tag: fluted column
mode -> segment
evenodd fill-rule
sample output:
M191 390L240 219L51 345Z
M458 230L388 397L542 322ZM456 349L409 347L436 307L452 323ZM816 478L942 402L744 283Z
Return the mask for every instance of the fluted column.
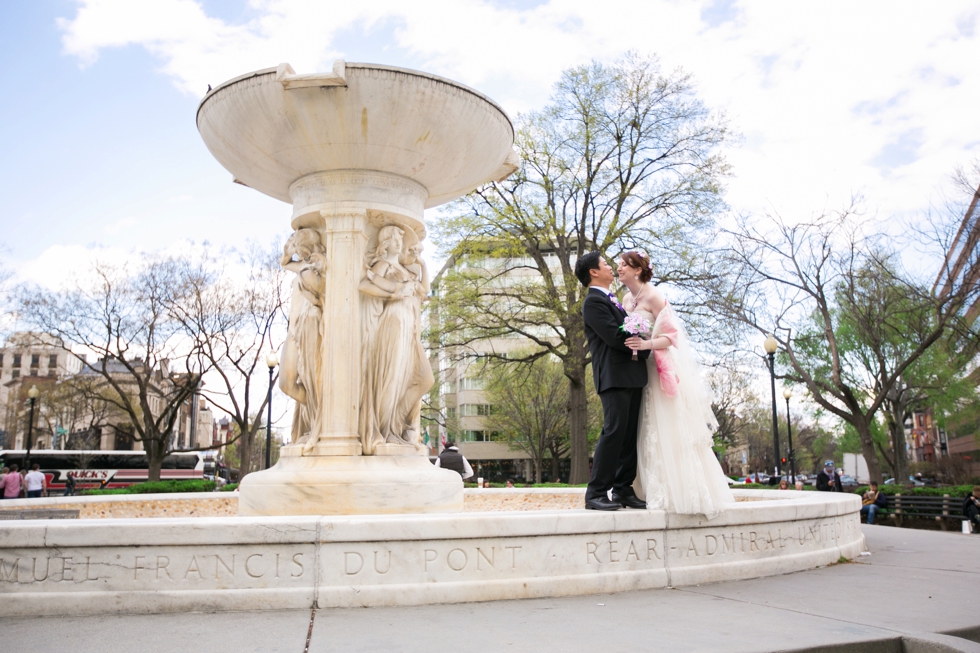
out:
M327 259L323 300L323 330L321 360L321 372L324 391L321 398L322 430L313 451L314 455L360 455L362 451L361 439L358 433L358 409L361 380L361 338L359 284L363 271L363 260L367 239L365 231L367 226L367 212L352 212L332 213L321 211L323 222L322 237Z

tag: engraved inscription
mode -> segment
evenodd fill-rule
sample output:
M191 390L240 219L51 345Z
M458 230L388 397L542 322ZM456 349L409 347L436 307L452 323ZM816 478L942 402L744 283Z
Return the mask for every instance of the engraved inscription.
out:
M612 539L606 541L585 543L586 564L603 563L630 562L660 560L659 545L657 538L646 538L638 541L633 539L626 540Z
M87 556L82 557L60 556L0 557L0 588L5 583L28 584L45 584L65 582L82 583L90 581L119 579L140 582L183 582L226 581L238 579L283 578L299 578L305 574L304 553L287 554L266 552L250 554L241 558L238 554L211 554L195 553L188 556L150 555L115 556L111 561Z

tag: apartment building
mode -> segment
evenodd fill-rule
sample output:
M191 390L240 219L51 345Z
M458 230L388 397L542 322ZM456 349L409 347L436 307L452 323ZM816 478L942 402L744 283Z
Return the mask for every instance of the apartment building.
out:
M4 346L0 348L0 409L3 420L3 446L7 448L23 448L26 444L27 422L29 415L28 390L35 385L41 387L77 373L81 368L81 362L64 348L63 340L51 335L26 332L18 332L9 337ZM53 433L40 433L41 442L50 447ZM35 404L35 414L38 408Z
M438 455L447 439L455 440L460 450L472 465L476 476L500 483L508 478L533 479L533 465L525 452L514 448L490 429L486 421L492 409L484 386L483 365L487 356L502 357L534 346L531 341L522 337L509 335L505 337L488 338L469 344L465 351L429 346L430 360L439 383L436 401L441 415L439 422L428 424L430 454ZM507 270L498 279L498 283L507 284L516 280L524 281L538 274L529 260L507 259L473 255L464 257L451 257L432 281L432 293L436 298L440 294L443 279L457 269L484 270L499 274L500 270ZM438 326L438 311L430 308L427 315L431 326ZM559 271L559 260L552 254L547 260L552 269ZM561 467L564 471L569 463L564 459Z
M34 404L34 420L31 430L31 447L37 449L64 448L86 448L106 450L140 450L144 446L136 439L128 417L118 407L86 398L85 393L68 391L72 387L96 388L104 383L101 373L95 369L102 361L87 364L66 350L61 340L50 335L24 332L13 335L0 350L0 403L3 419L2 448L26 449L30 406L28 391L35 385L40 393ZM177 449L190 449L210 445L215 437L214 415L203 398L196 395L183 401L174 427L173 446ZM119 379L121 387L136 389L130 373L119 361L109 361L108 372ZM173 382L164 369L157 375L164 386ZM150 397L152 411L163 407L159 397Z

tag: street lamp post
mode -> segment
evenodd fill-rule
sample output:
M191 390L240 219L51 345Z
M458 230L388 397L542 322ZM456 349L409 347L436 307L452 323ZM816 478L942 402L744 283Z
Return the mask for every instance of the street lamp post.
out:
M267 400L267 427L265 457L265 469L271 468L271 428L272 408L271 403L272 399L273 379L274 370L278 364L278 358L275 352L270 351L267 355L266 361L269 371L269 380Z
M795 483L796 479L795 456L794 456L791 431L790 400L793 392L788 388L783 390L783 395L786 401L787 419L788 451L788 458L790 466L790 471L792 478L791 482Z
M780 460L779 451L779 440L774 370L774 364L775 354L778 348L778 343L772 334L768 334L764 344L764 348L767 355L770 374L771 386L772 408L772 419L773 423L772 430L773 435L774 457L775 477L778 479L780 475L779 464Z
M32 385L28 392L30 407L28 429L27 434L26 453L24 461L24 466L26 470L30 471L33 427L35 408L36 401L39 395L39 391L36 385Z

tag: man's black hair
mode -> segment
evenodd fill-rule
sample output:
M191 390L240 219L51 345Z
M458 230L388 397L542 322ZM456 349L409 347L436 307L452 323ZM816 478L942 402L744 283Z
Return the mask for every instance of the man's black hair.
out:
M450 440L446 442L445 449L446 449L457 446L455 442Z
M591 282L590 270L600 270L599 264L600 256L599 252L593 251L585 254L576 261L575 268L575 275L584 287L588 287Z

